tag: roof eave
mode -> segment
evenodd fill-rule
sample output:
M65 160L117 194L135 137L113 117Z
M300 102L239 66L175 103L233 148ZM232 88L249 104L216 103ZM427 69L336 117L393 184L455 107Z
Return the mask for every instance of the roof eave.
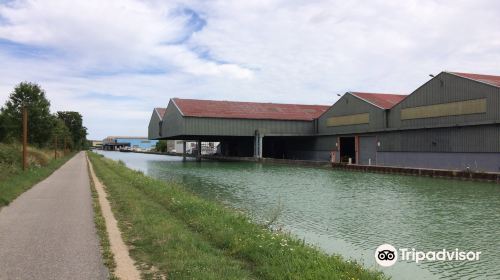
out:
M500 88L500 86L495 84L489 83L485 81L476 79L474 79L460 75L456 73L448 71L443 71L443 73L445 73L458 77L469 80L477 82L488 85L498 88Z

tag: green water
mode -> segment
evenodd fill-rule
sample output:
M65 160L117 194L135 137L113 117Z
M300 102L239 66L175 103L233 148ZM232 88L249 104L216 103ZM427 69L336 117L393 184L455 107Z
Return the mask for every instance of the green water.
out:
M130 168L141 170L153 177L164 180L180 182L192 191L206 198L216 200L245 211L257 221L266 221L280 208L278 225L330 253L336 253L361 262L367 267L375 267L396 279L500 279L500 185L494 184L414 177L339 171L315 168L240 162L182 162L180 158L167 156L112 152L101 152L114 160L122 159ZM480 261L429 261L420 263L399 261L392 267L382 268L375 263L374 252L377 247L387 242L398 248L413 248L423 251L459 248L464 251L481 251Z

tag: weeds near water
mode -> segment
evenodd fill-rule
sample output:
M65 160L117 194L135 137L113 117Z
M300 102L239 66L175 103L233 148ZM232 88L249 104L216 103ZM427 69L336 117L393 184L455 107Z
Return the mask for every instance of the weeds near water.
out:
M279 197L277 206L275 207L270 211L266 221L264 222L264 226L269 229L277 229L281 230L281 228L277 224L280 217L281 217L284 210L284 206L281 200L281 197Z

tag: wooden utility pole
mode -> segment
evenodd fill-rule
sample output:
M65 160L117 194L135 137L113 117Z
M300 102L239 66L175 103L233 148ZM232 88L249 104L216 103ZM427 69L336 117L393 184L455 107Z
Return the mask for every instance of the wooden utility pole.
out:
M63 151L64 155L65 155L67 151L67 138L65 135L64 140L64 151L63 149L64 153Z
M55 135L54 142L54 159L57 159L57 135Z
M28 159L27 154L28 144L27 146L28 139L27 141L28 135L28 112L26 107L24 105L23 108L23 142L22 140L23 146L22 156L23 164L23 170L27 170L28 166Z

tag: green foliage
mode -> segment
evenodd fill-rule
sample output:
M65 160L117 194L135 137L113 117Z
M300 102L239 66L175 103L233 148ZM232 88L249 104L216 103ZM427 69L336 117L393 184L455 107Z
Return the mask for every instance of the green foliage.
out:
M70 158L71 158L73 154L53 160L51 157L47 157L44 151L35 149L30 149L30 156L32 163L28 171L22 172L20 164L21 162L21 150L19 145L5 144L0 144L0 207L7 205L25 191L31 188L33 185L49 176Z
M5 119L5 115L3 112L3 110L0 110L0 142L2 142L6 141L7 135L7 124Z
M156 144L155 150L159 152L168 152L168 141L166 140L159 140Z
M73 149L73 143L71 140L71 134L68 128L65 124L63 120L56 118L55 117L53 121L54 123L54 127L52 135L52 144L56 136L57 138L57 145L61 150L65 142L64 141L65 139L69 139L68 140L66 144L69 149Z
M272 231L262 226L252 223L248 217L214 202L205 200L187 191L181 186L156 180L129 169L117 163L90 153L90 157L97 175L105 184L115 214L127 242L134 248L131 252L134 258L144 265L144 275L152 278L160 275L175 279L342 279L387 279L382 273L364 268L356 262L346 260L337 255L329 255L316 248L306 245L303 241L285 233Z
M22 138L22 127L23 107L26 106L28 113L28 143L40 147L53 146L53 141L57 137L58 141L57 145L61 148L66 139L67 147L73 150L88 149L88 144L86 139L87 133L87 129L83 125L82 117L80 113L72 111L60 111L53 115L50 112L50 103L46 96L45 92L38 84L26 82L23 82L16 86L14 90L10 95L4 106L0 110L0 142L7 143L21 142Z
M87 128L83 126L83 120L81 115L79 112L69 111L58 111L57 114L58 119L62 120L69 130L71 137L72 142L71 143L72 147L79 150L79 149L86 148L88 145L86 138L87 134Z
M27 107L29 119L28 127L29 131L28 138L28 142L36 145L40 147L45 145L49 142L54 125L54 119L50 112L50 104L45 95L45 91L38 85L34 83L21 82L10 95L2 110L2 121L5 132L4 139L12 138L20 141L22 136L22 114L23 106Z
M8 176L17 172L21 169L22 160L21 155L21 151L20 146L11 144L7 145L7 144L0 143L0 181L1 181Z

